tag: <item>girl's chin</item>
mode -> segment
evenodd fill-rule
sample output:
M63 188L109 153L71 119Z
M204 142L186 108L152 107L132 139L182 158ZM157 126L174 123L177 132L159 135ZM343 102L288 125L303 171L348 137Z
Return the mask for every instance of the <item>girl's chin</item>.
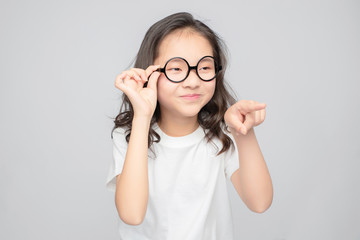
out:
M164 112L163 110L164 110L173 116L173 117L178 119L179 118L197 118L198 114L200 111L202 107L200 105L196 106L188 106L184 105L182 106L178 106L174 108L173 107L170 111L166 111L165 109L161 110L161 114L165 113Z
M174 113L174 117L179 119L180 118L197 118L197 116L199 112L200 111L192 111L188 110L190 111L182 111Z
M200 110L201 109L196 109L192 111L191 110L187 111L181 113L180 115L187 118L192 118L196 117L197 119L198 114Z

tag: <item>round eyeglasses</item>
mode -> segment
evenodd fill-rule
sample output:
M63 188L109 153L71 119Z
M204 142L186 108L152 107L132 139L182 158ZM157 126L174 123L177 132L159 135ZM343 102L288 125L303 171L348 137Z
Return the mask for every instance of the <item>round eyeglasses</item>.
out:
M168 60L163 68L156 69L163 73L164 73L168 80L177 83L184 81L188 76L191 70L194 69L196 70L196 73L199 78L204 81L210 81L214 79L222 68L222 66L218 66L213 56L203 56L198 62L196 66L190 66L188 62L183 58L179 57L175 57Z

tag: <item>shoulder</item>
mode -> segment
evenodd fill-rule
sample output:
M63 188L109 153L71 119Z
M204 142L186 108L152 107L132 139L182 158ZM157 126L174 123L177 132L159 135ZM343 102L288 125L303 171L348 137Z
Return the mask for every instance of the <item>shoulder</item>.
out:
M112 130L112 137L113 141L120 142L126 141L125 138L128 132L127 129L126 129L122 127L118 127Z
M214 136L209 141L207 137L204 137L204 143L206 143L207 147L213 149L214 153L216 154L221 151L221 150L223 147L223 142L220 137ZM231 140L231 141L235 141L234 140L232 136L231 133L227 132L225 128L226 127L221 126L221 130L224 135L228 136ZM230 147L226 152L230 152L234 150L232 144L230 144ZM210 130L208 129L204 129L206 135ZM222 156L226 155L225 152L224 153L220 154L219 157Z
M127 129L123 127L117 127L113 129L112 132L114 135L122 135L126 133L127 131Z
M232 155L236 149L235 139L231 133L232 132L228 132L225 125L221 125L221 130L224 135L223 136L223 137L227 136L230 140L230 146L226 151L219 155L220 156L225 156ZM218 152L222 149L224 144L223 141L223 140L216 136L214 136L209 143L209 144L213 145L213 147L217 149L217 153ZM207 133L210 130L206 130Z
M226 126L222 125L220 125L220 128L223 134L229 137L230 137L231 140L234 141L234 139L231 133L227 131ZM221 139L219 137L215 136L213 136L212 139L215 142L221 143ZM204 129L205 134L207 134L210 130L208 129Z

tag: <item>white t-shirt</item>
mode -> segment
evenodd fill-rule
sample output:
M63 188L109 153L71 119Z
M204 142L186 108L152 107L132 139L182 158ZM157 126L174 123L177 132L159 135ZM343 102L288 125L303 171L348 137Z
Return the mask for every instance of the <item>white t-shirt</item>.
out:
M217 150L211 142L206 143L204 129L200 126L191 134L180 137L173 137L166 135L155 123L154 130L160 135L161 139L159 143L153 143L152 149L154 149L156 156L148 150L148 165L149 197L146 215L143 222L139 225L128 225L119 218L119 232L121 240L197 240L233 240L233 228L230 201L229 201L226 183L226 179L230 180L231 175L239 168L238 154L235 142L231 134L227 134L234 142L235 149L231 147L228 151L216 157ZM128 145L125 139L124 129L116 128L113 133L113 159L106 182L106 189L115 192L116 184L116 177L122 170ZM222 147L221 140L213 139L220 151Z

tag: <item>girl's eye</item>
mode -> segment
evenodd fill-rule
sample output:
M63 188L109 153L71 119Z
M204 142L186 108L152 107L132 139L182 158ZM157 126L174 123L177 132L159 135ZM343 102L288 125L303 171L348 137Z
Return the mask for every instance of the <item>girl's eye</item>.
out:
M174 71L172 72L181 71L181 68L170 68L166 70L170 71Z
M206 66L202 67L201 66L200 71L207 71L212 70L212 67Z

